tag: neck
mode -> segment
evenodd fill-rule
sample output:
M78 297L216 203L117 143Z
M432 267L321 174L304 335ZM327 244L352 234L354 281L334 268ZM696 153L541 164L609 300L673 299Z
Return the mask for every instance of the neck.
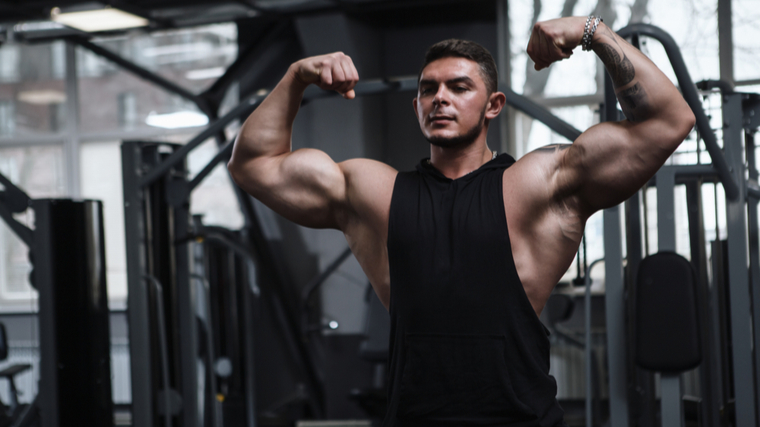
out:
M481 141L483 142L478 141L466 147L445 148L431 145L431 164L440 172L449 179L456 179L470 173L489 161L493 158L493 152L489 149L485 140Z

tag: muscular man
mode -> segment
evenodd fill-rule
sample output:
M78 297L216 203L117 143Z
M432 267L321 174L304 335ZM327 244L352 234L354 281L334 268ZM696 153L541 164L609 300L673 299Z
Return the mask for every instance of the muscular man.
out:
M323 151L313 149L291 150L292 126L306 87L312 83L352 99L358 74L350 58L340 53L307 58L293 64L276 88L246 121L235 144L229 169L238 185L288 219L305 226L340 229L384 305L390 310L392 324L388 386L389 407L384 426L496 425L501 426L564 426L563 413L556 400L556 383L549 373L549 343L538 317L554 287L574 259L586 220L596 211L623 202L650 179L692 129L695 118L675 87L645 56L601 23L591 39L591 46L610 73L627 120L598 124L585 131L573 144L546 147L528 154L516 162L507 155L496 156L486 144L488 125L502 110L506 96L496 90L496 69L492 56L472 42L450 40L435 44L427 53L413 104L423 134L431 145L431 155L412 172L398 172L384 163L360 158L335 164ZM570 17L535 24L527 50L539 70L558 60L569 58L588 30L586 17Z

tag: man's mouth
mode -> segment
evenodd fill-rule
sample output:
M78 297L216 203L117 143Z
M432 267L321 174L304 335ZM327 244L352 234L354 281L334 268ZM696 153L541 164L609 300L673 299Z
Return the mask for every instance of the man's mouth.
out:
M454 121L454 119L452 116L442 115L435 115L430 118L430 122L434 124L442 124Z

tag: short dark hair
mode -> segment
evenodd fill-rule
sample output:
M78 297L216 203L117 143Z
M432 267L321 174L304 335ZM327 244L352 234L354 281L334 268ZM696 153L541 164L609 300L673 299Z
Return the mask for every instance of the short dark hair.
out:
M497 91L498 81L498 76L497 67L493 57L489 51L479 44L471 41L458 39L449 39L437 43L431 46L426 53L424 62L418 75L418 85L421 77L422 72L427 65L436 60L449 57L459 57L468 59L474 61L479 65L482 77L484 81L489 94Z

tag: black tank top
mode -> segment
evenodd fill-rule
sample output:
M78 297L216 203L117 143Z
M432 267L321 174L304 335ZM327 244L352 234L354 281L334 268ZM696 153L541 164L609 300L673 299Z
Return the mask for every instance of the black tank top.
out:
M388 410L383 426L564 426L563 412L556 400L556 381L549 374L549 343L546 329L537 317L524 291L513 261L503 199L503 171L515 162L512 157L502 154L475 171L456 180L448 179L425 160L412 172L400 172L395 181L389 218L388 247L391 287L391 329L388 384Z

